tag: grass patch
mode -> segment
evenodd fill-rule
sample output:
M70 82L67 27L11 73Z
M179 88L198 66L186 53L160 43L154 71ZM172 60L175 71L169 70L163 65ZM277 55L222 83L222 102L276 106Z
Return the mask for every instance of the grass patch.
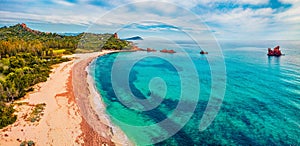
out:
M94 50L90 50L82 49L76 49L75 52L78 53L87 53L96 52ZM99 51L100 51L100 50L99 49Z
M23 141L20 145L21 146L35 146L35 143L31 140L27 141Z
M56 55L61 55L67 50L63 49L56 49L58 50L53 50L53 54Z
M43 104L39 104L35 105L34 109L32 111L29 116L26 120L32 122L36 122L36 121L38 122L40 120L46 105L45 103L41 103Z
M28 105L30 103L26 102L16 102L12 104L15 105L20 106L24 105Z
M6 76L4 75L0 72L0 80L4 81Z

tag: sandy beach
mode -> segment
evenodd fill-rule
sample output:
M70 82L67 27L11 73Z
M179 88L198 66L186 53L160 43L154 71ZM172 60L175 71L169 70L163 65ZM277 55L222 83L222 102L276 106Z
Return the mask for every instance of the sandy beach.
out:
M22 141L27 141L31 140L37 145L63 145L67 146L74 145L85 145L89 146L106 145L132 145L122 131L111 123L108 117L105 113L105 107L101 100L100 96L94 88L93 79L87 74L87 68L90 62L97 57L114 51L104 51L100 52L83 54L77 54L67 57L75 57L72 61L62 63L54 66L51 74L47 81L36 85L34 91L29 93L23 98L17 101L15 107L18 118L15 123L0 130L0 146L19 146ZM33 122L26 120L27 117L37 104L45 104L44 112L42 112L40 120Z

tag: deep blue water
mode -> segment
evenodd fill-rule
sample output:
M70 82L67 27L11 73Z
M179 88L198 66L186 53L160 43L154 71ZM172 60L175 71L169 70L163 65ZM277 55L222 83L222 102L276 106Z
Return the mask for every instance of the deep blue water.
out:
M149 53L145 52L115 53L99 57L92 63L90 73L94 76L95 83L107 107L107 113L115 124L119 126L128 136L134 142L138 145L152 144L159 145L300 145L300 41L273 41L235 42L220 42L226 69L226 78L219 80L226 83L224 99L220 97L214 98L222 103L217 115L211 124L203 131L199 131L199 125L211 95L218 91L214 90L213 77L218 77L218 72L212 74L212 67L219 56L209 52L212 61L208 62L208 57L199 54L199 48L194 44L186 42L179 42L179 47L167 45L178 52L174 54L165 54L158 52ZM277 57L267 57L266 52L268 47L274 47L280 45L285 56ZM154 44L150 47L161 49L165 44ZM147 45L152 44L140 43L140 46Z

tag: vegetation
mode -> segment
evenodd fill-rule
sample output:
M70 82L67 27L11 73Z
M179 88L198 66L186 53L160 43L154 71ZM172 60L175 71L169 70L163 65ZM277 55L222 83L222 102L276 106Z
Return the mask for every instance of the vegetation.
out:
M78 42L81 36L80 35L76 36L65 36L59 35L55 33L46 33L32 30L25 25L19 24L17 24L17 25L9 27L4 27L0 29L0 54L1 58L6 57L14 56L18 53L30 53L37 56L41 57L50 56L53 50L64 49L69 52L75 52Z
M71 54L77 52L89 52L100 51L103 49L117 49L115 50L127 49L131 47L129 42L118 39L111 34L102 34L82 33L76 36L66 36L53 33L47 33L34 30L27 27L26 24L18 24L13 26L0 28L0 119L0 129L16 121L16 118L12 104L15 100L21 98L28 92L33 90L32 86L40 82L46 81L49 75L52 65L69 60L65 58L60 57L65 54ZM38 107L33 115L37 115L37 117L33 116L29 121L34 121L39 118L38 113L40 109Z
M100 34L84 33L86 34L81 34L82 36L79 42L76 52L91 52L105 50L122 50L131 49L132 47L130 42L116 38L115 38L113 34Z
M31 140L27 141L25 141L21 142L20 146L34 146L36 144Z
M128 41L122 40L119 39L114 37L115 36L111 36L105 43L102 48L102 49L106 50L107 49L118 50L127 49L131 49L131 45Z
M69 60L60 56L66 53L69 54L75 51L78 41L79 36L73 37L67 37L58 35L54 33L45 33L32 30L24 24L18 24L14 26L0 28L0 112L0 129L15 122L17 117L13 114L14 110L12 105L13 101L22 97L28 92L33 90L32 86L40 82L46 81L49 75L52 65L58 63Z
M16 99L23 97L27 92L32 90L31 86L35 85L37 83L46 81L49 75L51 67L50 66L56 63L62 62L63 61L67 61L67 59L59 58L53 58L50 60L42 59L38 56L34 56L29 53L20 53L15 56L12 56L7 58L3 58L1 61L2 66L2 70L1 74L5 76L4 80L0 80L0 101L8 102L12 102Z
M26 120L31 122L35 122L40 120L42 115L43 115L43 112L46 105L44 102L43 104L39 104L35 105L34 109L32 111L29 116Z
M17 118L16 114L15 116L14 114L13 116L14 110L12 105L6 105L2 102L0 102L0 129L6 126L15 122Z

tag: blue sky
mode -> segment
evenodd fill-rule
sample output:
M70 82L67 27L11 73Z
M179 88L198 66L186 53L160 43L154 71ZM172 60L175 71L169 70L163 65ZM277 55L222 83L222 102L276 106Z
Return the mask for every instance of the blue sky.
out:
M169 1L157 0L148 1L140 0L49 0L42 0L38 1L34 0L1 0L0 7L0 26L11 25L24 22L31 28L49 32L77 32L90 31L104 33L112 33L119 30L121 36L126 37L133 35L149 36L154 35L164 35L180 39L183 32L187 34L191 34L200 38L204 38L208 32L218 39L234 40L238 39L255 40L299 40L300 36L300 0L200 0L191 0L187 1L181 0L167 0Z

